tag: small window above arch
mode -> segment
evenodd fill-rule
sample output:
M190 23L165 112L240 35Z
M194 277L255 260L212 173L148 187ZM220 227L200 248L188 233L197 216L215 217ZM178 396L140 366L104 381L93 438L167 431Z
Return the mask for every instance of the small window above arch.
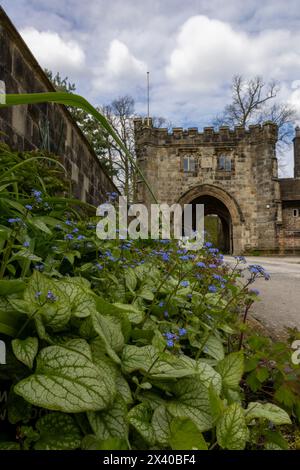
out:
M226 171L228 172L232 171L232 161L230 156L225 154L221 154L218 158L218 170L222 171Z
M182 169L184 173L196 173L197 167L197 162L195 156L191 155L184 155L182 158Z

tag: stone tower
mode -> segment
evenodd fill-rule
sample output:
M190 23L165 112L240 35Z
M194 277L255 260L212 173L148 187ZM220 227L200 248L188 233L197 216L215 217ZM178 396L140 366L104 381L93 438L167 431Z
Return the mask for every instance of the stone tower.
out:
M295 136L293 140L294 148L294 178L300 178L300 128L298 125L295 129Z
M216 131L208 126L200 133L197 128L182 129L174 127L171 132L163 128L153 128L151 120L136 119L135 124L136 148L138 163L160 203L204 203L205 215L214 214L218 215L226 232L228 251L237 254L257 251L264 252L276 252L278 248L278 227L281 223L281 203L275 147L277 139L277 126L271 122L267 122L262 125L249 126L249 130L239 126L232 130L225 126ZM138 183L137 196L138 201L147 205L152 204L151 196L141 179Z

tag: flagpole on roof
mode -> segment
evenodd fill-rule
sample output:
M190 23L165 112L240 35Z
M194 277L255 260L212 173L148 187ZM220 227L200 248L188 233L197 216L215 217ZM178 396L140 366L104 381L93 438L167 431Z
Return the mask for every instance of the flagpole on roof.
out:
M150 82L149 77L150 73L148 70L147 75L147 124L149 127L150 123Z

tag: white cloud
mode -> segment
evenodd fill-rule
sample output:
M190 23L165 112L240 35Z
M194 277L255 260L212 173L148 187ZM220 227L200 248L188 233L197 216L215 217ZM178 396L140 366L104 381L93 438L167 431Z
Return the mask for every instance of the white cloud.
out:
M110 42L107 57L103 66L97 70L97 78L93 81L95 89L99 90L106 89L106 91L114 90L118 90L118 87L130 86L131 87L138 84L142 75L145 75L147 68L145 63L138 59L132 54L127 45L119 40L115 39Z
M32 27L21 30L20 32L24 40L36 58L42 66L48 68L54 72L59 71L63 73L80 71L84 65L85 61L85 56L84 52L78 43L73 40L64 39L58 33L50 31L39 31Z
M258 74L266 77L284 80L294 78L299 78L300 52L298 45L300 41L300 35L283 29L271 30L266 30L259 33L253 34L234 29L227 23L200 15L189 18L183 25L178 34L176 46L171 54L166 70L167 77L177 89L204 92L210 91L231 80L234 74L254 75Z
M290 95L287 100L292 107L296 110L297 115L296 120L297 125L299 125L300 123L300 80L295 80L292 84L291 89L292 87L292 93L291 91Z
M120 41L115 38L110 44L108 57L107 64L107 71L114 76L120 77L124 74L128 76L128 74L133 75L139 75L146 72L146 67L144 63L133 56L126 45Z

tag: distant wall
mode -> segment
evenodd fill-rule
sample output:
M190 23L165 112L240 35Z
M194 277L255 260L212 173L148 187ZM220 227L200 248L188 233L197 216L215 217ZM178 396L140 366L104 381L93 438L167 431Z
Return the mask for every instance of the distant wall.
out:
M42 147L43 135L48 134L50 150L61 157L62 162L66 168L70 179L72 180L74 196L84 201L97 205L105 199L105 192L117 191L116 187L101 165L93 150L66 108L62 106L51 104L43 104L39 105L24 105L0 110L0 139L10 145L15 150L29 150ZM0 79L6 83L6 93L22 93L55 91L51 83L11 22L0 6Z

